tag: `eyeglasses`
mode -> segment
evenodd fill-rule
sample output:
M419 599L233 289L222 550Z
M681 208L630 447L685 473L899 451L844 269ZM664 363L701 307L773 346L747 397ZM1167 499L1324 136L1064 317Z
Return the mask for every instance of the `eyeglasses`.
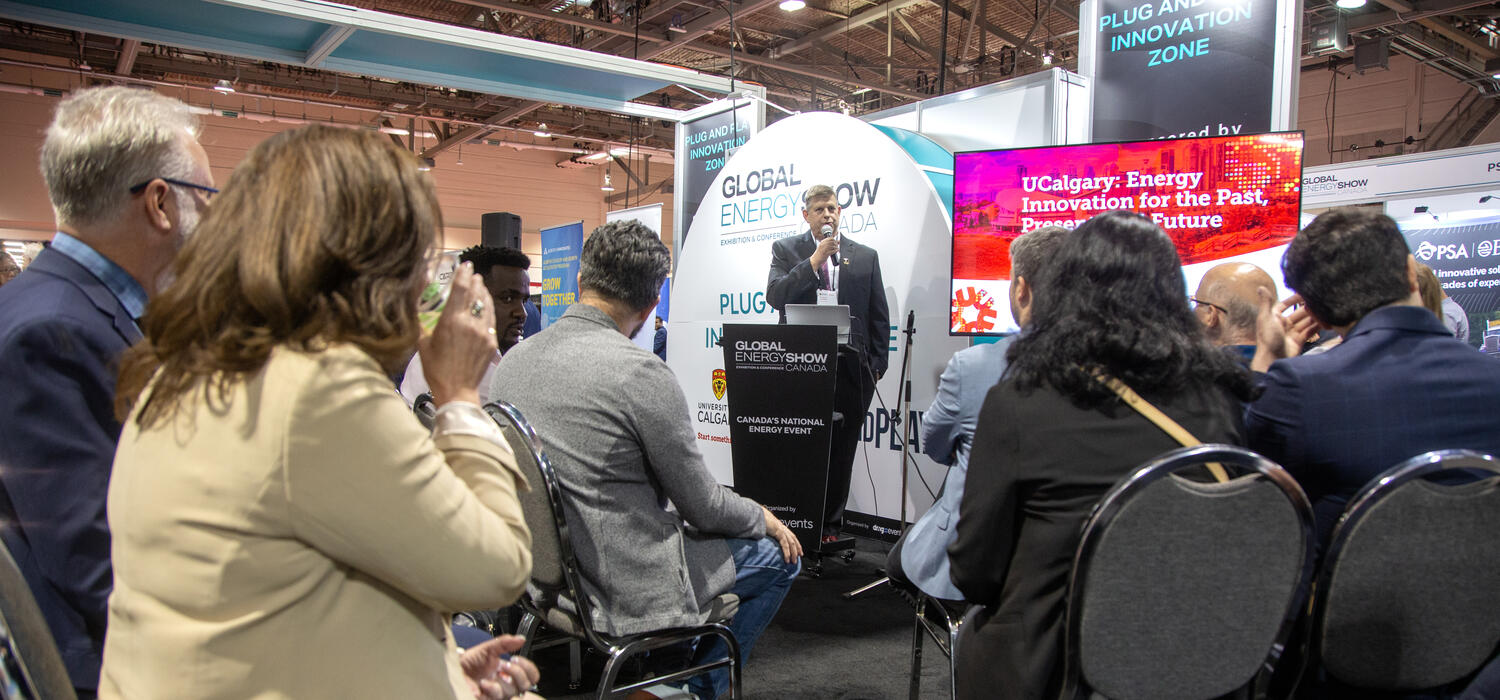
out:
M498 295L494 295L494 299L497 303L506 304L524 303L530 300L533 296L528 292L520 292L508 289L501 291Z
M152 181L160 180L169 184L203 191L207 193L206 199L211 199L213 195L219 193L218 189L190 182L170 178L158 177L140 183L129 188L130 194L138 194L144 190Z
M1207 306L1226 314L1228 313L1225 307L1192 297L1188 297L1188 301L1200 306Z

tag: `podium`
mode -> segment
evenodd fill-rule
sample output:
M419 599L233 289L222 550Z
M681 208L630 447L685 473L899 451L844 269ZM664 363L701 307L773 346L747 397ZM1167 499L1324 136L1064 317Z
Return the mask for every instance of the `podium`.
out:
M764 505L795 533L807 553L820 551L833 419L838 347L837 327L829 325L724 324L722 337L726 374L731 443L735 491Z

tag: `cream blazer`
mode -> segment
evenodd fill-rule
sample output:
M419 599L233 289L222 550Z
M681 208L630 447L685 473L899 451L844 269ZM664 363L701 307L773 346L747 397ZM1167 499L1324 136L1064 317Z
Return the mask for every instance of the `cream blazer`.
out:
M233 386L226 398L200 389L184 400L176 417L143 432L132 415L121 435L107 502L115 573L99 697L144 700L178 698L468 698L445 611L500 607L517 599L531 569L530 537L515 493L527 487L509 450L471 431L441 432L436 441L416 420L376 362L354 346L340 346L312 355L278 348L260 374Z

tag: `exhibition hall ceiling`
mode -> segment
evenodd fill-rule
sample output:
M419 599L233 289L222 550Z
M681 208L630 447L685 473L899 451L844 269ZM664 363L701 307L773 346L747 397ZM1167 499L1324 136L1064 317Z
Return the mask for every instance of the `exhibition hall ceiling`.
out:
M763 85L771 102L788 111L843 110L856 115L1055 67L1077 70L1078 4L1076 0L806 0L803 9L787 10L776 0L350 0L345 5L453 26L685 68ZM123 79L207 89L225 80L238 94L352 108L389 133L420 132L434 136L421 142L407 138L413 149L426 156L480 139L493 143L553 144L563 160L624 144L664 156L673 147L671 121L615 111L525 99L426 81L375 78L316 67L250 58L143 39L11 19L0 1L0 83L5 83L6 65L40 66L104 80ZM1303 71L1355 70L1355 52L1365 45L1362 69L1385 51L1407 55L1472 86L1486 99L1500 92L1492 73L1500 66L1500 3L1471 0L1372 0L1360 9L1340 9L1327 0L1305 0ZM638 104L681 110L698 106L718 95L673 84L630 98ZM1341 18L1351 39L1349 48L1316 50L1307 40L1313 30ZM773 121L785 113L772 107L766 114ZM941 70L938 55L949 57Z

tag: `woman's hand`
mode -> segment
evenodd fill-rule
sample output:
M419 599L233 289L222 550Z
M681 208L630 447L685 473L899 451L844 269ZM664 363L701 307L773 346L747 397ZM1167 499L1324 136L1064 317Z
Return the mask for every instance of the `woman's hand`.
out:
M432 334L421 339L418 344L423 370L437 406L456 400L479 404L478 386L497 350L493 301L480 276L474 273L472 263L464 262L456 268L449 297Z
M526 640L522 637L511 635L503 635L463 652L460 659L460 664L476 700L508 700L514 698L541 699L527 691L534 687L540 676L538 669L530 660L518 655L512 657L510 653L521 649Z

